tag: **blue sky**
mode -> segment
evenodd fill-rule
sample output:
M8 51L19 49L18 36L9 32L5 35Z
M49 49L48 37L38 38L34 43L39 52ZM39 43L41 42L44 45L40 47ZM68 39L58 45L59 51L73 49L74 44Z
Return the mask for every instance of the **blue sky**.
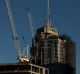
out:
M72 40L76 42L76 56L77 62L76 60L77 66L77 74L80 74L80 69L79 71L80 65L80 55L79 57L80 49L79 51L80 47L80 39L79 41L80 37L80 32L79 34L80 28L80 0L50 0L50 11L51 15L52 25L57 28L58 32L60 33L69 35L72 39ZM34 26L38 28L44 25L44 23L47 18L47 0L10 0L11 5L13 14L16 27L17 33L19 38L21 49L24 45L24 39L23 41L22 36L24 36L26 42L27 41L31 47L31 39L32 37L30 27L28 20L27 11L26 13L26 8L29 8L31 11L32 19L32 23L33 21ZM16 53L17 51L14 45L12 38L12 34L10 30L10 27L8 19L7 12L5 7L4 2L3 0L0 0L0 63L13 63L17 62L17 53Z

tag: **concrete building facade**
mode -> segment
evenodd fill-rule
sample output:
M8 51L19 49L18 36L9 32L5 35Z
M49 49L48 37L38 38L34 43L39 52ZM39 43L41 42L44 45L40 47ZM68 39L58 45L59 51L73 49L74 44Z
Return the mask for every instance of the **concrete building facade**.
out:
M50 74L75 74L76 67L76 63L75 48L75 42L72 41L71 38L65 35L59 35L57 30L53 27L51 25L51 21L49 19L44 23L46 24L42 27L38 29L37 28L37 32L34 38L33 38L35 41L35 45L37 46L34 46L34 42L32 41L31 55L33 59L33 62L36 64L44 66L48 68L49 68Z

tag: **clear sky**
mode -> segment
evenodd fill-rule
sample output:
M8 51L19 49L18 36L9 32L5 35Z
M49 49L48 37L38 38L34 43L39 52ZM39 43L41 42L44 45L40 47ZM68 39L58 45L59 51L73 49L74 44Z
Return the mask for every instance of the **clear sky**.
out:
M80 32L79 34L80 28L80 0L50 0L50 10L52 23L54 27L56 27L59 33L65 34L69 35L72 39L72 40L76 42L76 58L77 60L76 59L77 67L77 74L80 74L80 69L79 71L80 65L80 44L79 46L80 42ZM10 0L11 5L14 18L15 23L18 36L20 43L21 48L23 48L24 44L24 39L23 41L22 36L24 36L26 42L27 41L31 47L31 39L32 37L30 27L28 20L27 11L26 13L26 8L29 8L31 11L32 19L32 23L33 21L34 26L38 28L44 25L44 23L47 18L47 0ZM16 53L17 51L14 45L12 37L12 34L10 30L10 27L8 19L7 12L5 7L4 0L0 0L0 63L13 63L17 62L17 53Z

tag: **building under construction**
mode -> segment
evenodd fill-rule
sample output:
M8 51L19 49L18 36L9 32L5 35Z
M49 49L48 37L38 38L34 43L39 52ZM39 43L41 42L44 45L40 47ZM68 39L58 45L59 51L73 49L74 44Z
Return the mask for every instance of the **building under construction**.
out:
M33 33L32 43L31 52L30 50L31 56L30 60L28 58L26 54L22 55L20 52L20 48L19 43L17 36L16 29L15 30L15 25L12 13L11 8L9 1L10 0L5 0L5 4L7 9L9 21L10 22L10 26L13 38L14 43L16 47L18 54L18 63L16 64L4 64L0 65L0 74L28 74L76 74L76 61L75 46L75 42L72 41L71 38L65 35L59 35L58 30L53 27L51 22L49 8L49 0L48 1L48 17L45 23L44 22L44 26L38 29L37 30L36 34L34 35ZM31 17L29 12L29 19L31 20ZM23 49L28 49L27 46ZM32 24L30 20L30 22L31 26ZM31 62L33 64L30 64ZM29 64L29 60L30 62Z
M23 47L24 54L21 54L21 50L18 39L16 30L13 16L10 4L9 0L4 0L6 9L7 9L8 16L10 27L11 32L13 37L13 41L17 50L17 54L18 58L17 56L18 62L19 63L7 64L0 64L0 74L49 74L49 69L48 69L44 67L33 64L30 63L28 57L27 58L28 54L27 56L28 50L27 52L28 48L28 44L25 44L24 49Z
M53 28L49 19L48 19L43 27L42 27L38 29L37 30L37 34L36 32L35 38L32 39L35 39L36 46L34 46L34 42L32 40L33 45L32 43L31 53L33 61L35 64L43 66L49 68L50 74L75 74L76 63L75 48L75 44L71 39L71 38L65 35L59 35L57 31L54 27Z
M50 18L48 17L47 21L45 22L44 26L38 29L37 28L37 32L33 39L32 44L31 53L33 61L34 64L35 62L35 64L43 66L49 68L50 74L75 74L76 67L75 63L76 64L75 48L75 44L71 39L71 38L65 35L59 35L58 31L52 26ZM35 40L35 45L34 43Z
M52 74L76 74L76 56L75 52L76 54L75 50L76 51L75 47L75 43L74 40L73 42L71 38L66 35L59 35L59 34L56 28L54 28L54 25L53 27L51 22L50 15L50 7L49 0L48 1L48 14L47 19L44 24L43 27L39 28L36 33L32 39L31 55L31 59L34 64L40 65L45 67L49 69L49 73Z

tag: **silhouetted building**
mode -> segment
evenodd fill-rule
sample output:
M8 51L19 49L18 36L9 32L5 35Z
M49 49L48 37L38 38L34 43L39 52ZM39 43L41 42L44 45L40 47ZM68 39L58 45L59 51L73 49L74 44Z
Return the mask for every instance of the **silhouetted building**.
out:
M24 63L18 63L20 64L17 63L15 64L0 64L0 74L49 74L49 70L48 69L37 65Z
M76 67L75 63L76 64L75 48L75 44L71 39L71 38L65 35L59 35L57 31L54 27L51 26L51 22L49 19L44 23L46 24L42 27L38 29L37 28L37 32L34 38L33 37L31 52L31 56L33 60L33 63L44 66L48 68L49 68L50 74L75 74ZM34 43L35 41L35 45Z

